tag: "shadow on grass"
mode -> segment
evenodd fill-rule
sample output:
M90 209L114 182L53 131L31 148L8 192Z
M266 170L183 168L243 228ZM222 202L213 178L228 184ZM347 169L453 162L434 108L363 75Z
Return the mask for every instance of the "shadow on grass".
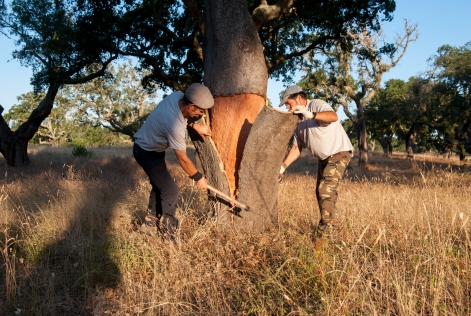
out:
M1 191L3 199L9 199L16 215L14 220L6 218L2 220L0 245L3 251L0 264L3 268L0 273L0 296L5 298L0 301L0 314L33 315L84 315L93 313L94 296L98 290L115 287L120 281L121 273L110 252L112 242L110 224L118 204L136 184L137 164L133 164L130 147L129 155L125 157L101 158L93 160L57 157L49 156L43 151L31 155L32 166L24 168L12 168L0 167L3 186Z

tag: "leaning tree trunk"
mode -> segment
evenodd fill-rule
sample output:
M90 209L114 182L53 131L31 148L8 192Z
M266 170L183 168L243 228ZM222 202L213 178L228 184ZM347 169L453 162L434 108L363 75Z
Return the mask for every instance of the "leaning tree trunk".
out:
M265 104L268 76L261 43L255 26L248 12L246 0L205 0L206 20L203 51L204 55L204 82L214 95L215 103L210 112L210 121L215 149L225 176L217 176L219 183L209 183L222 190L252 207L250 211L259 214L269 214L270 221L276 214L276 203L259 204L260 200L276 201L277 187L276 176L280 169L270 165L269 170L254 170L255 174L239 172L242 163L255 164L255 161L244 162L244 151L258 148L262 144L270 141L269 135L254 136L256 141L246 145L254 123ZM259 231L268 225L255 223L236 211L234 216L229 217L236 228L245 228ZM284 150L279 151L274 148L264 148L264 160L282 162ZM289 128L289 133L278 125L279 129L274 132L273 138L287 133L288 138L283 147L287 145L290 135L294 129L295 125ZM263 120L258 124L263 129L268 122ZM200 160L205 164L206 155L201 155ZM258 194L245 194L250 191L257 191ZM228 183L222 184L224 177Z
M28 147L28 143L34 136L40 127L43 120L48 117L51 112L55 98L59 89L59 84L51 84L44 99L40 102L38 106L32 113L26 122L20 125L16 131L12 131L6 123L1 115L4 109L0 106L0 151L6 160L8 166L24 166L29 164L30 162L27 151Z

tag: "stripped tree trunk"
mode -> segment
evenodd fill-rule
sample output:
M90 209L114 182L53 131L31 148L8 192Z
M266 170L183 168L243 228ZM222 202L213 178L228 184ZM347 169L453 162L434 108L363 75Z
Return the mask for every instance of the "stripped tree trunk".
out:
M270 218L276 217L276 209L272 203L262 205L257 202L268 197L276 202L277 183L276 179L285 149L276 151L272 147L265 152L267 161L270 161L270 170L261 169L255 170L256 174L251 175L239 172L246 150L256 150L261 145L270 141L270 135L262 134L255 136L255 140L248 145L247 140L251 135L252 126L266 103L266 95L268 75L263 53L263 48L253 21L247 10L247 4L245 0L205 0L206 20L203 51L204 55L204 83L211 91L216 102L210 112L210 125L213 133L214 151L218 155L220 163L208 173L218 173L221 165L227 180L227 188L222 181L212 182L211 178L209 183L221 191L226 192L252 208L256 205L260 214L271 213ZM267 184L270 188L261 190L259 194L246 194L244 190L255 191L262 189L248 177L255 179L260 183ZM287 134L287 141L280 146L286 146L290 136L294 129L294 125L287 129L282 129L273 132L278 134L281 130ZM203 165L210 165L218 162L211 162L211 155L201 155L200 159ZM238 223L244 220L238 216L233 216L234 224L238 227L245 226ZM246 226L256 230L263 226L251 224ZM273 161L278 161L278 169L272 167ZM270 180L262 181L265 177Z

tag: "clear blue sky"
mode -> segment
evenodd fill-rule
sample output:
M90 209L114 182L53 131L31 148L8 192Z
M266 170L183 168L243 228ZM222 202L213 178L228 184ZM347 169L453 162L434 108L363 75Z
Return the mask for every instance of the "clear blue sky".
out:
M403 18L407 18L412 23L417 23L420 35L418 41L412 44L398 66L385 75L384 80L395 78L406 80L410 77L419 74L427 69L427 59L434 54L439 46L446 44L460 47L471 40L471 20L469 16L471 9L471 0L449 0L445 2L436 0L396 0L396 8L393 21L383 25L385 35L391 39L395 32L403 29ZM7 110L17 102L16 96L33 90L30 84L31 70L20 65L18 61L12 60L11 53L15 48L13 41L0 34L0 104ZM270 80L268 87L268 97L276 107L279 102L279 92L285 88L282 82Z

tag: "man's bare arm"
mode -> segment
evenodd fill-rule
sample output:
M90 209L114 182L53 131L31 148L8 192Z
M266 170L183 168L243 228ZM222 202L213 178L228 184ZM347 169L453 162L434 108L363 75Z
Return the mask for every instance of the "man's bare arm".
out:
M293 145L283 163L287 166L284 168L286 168L297 159L298 159L301 153L301 147L295 146L294 147Z
M177 158L177 160L180 165L185 172L190 176L194 176L198 171L191 160L187 155L185 150L174 150ZM206 178L202 177L201 179L196 182L196 186L201 189L207 189L208 181Z

